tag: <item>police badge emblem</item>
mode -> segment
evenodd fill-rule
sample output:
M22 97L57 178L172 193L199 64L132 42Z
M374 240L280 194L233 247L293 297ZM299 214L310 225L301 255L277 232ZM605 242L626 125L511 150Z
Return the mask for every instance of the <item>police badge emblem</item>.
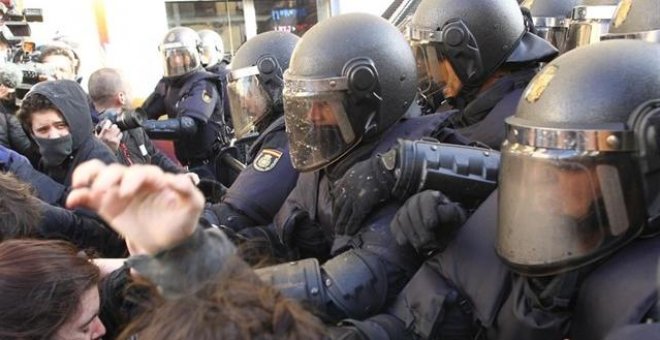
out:
M254 169L261 172L265 172L269 171L274 168L277 163L281 157L282 152L272 149L263 149L257 156L253 164Z
M211 102L212 98L208 91L204 90L202 94L202 100L207 104Z

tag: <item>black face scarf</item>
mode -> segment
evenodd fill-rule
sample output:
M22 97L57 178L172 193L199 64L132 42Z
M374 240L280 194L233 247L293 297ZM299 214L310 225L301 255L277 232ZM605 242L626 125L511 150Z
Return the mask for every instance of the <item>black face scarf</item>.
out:
M62 164L67 157L73 152L73 142L71 134L65 136L53 139L34 137L39 149L43 163L48 167L53 167Z

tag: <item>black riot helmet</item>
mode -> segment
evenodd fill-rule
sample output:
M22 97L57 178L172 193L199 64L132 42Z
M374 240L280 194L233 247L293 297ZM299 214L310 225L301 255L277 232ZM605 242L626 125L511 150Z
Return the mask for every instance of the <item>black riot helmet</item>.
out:
M561 53L565 52L581 46L592 44L600 41L602 35L608 31L611 20L619 0L582 0L573 8L566 43Z
M660 214L660 71L660 45L640 41L615 40L603 42L571 51L551 62L533 79L524 92L515 115L506 119L507 137L502 146L497 243L497 252L513 269L527 275L551 275L571 270L603 258L642 233L657 233Z
M288 67L292 52L299 39L296 35L286 32L278 32L272 31L259 34L245 42L236 52L231 65L231 71L228 76L228 94L236 137L241 138L254 130L262 130L274 119L281 115L283 111L282 104L283 73Z
M440 93L446 82L447 72L440 64L446 58L463 85L459 96L464 97L466 102L470 101L484 83L490 77L505 63L526 63L536 61L547 61L556 55L557 51L545 40L527 31L520 8L515 0L423 0L417 9L408 30L408 36L417 60L420 94L430 103L435 102L432 97Z
M563 50L566 39L570 19L573 7L578 3L578 0L526 0L521 3L521 7L527 8L530 12L534 26L536 34L548 41L559 50Z
M373 141L402 117L414 100L416 79L415 62L412 52L404 36L392 24L377 16L360 13L352 13L329 18L319 23L306 32L294 50L289 68L284 75L284 102L285 118L293 167L300 171L310 171L324 167L338 160L358 144Z
M190 28L186 27L176 27L169 30L165 36L159 47L163 63L164 77L176 77L190 73L201 68L200 54L201 44L201 40L197 32Z
M660 43L660 2L657 0L621 0L614 13L609 29L608 33L601 37L602 40L613 39L633 39L656 43Z

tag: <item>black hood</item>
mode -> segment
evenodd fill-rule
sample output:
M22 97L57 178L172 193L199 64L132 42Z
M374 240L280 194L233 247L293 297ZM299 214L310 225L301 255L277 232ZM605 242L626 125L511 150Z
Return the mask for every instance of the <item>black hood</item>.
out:
M92 128L93 128L87 94L77 82L69 80L58 80L39 83L33 87L26 97L30 96L31 94L38 93L49 99L63 115L69 127L73 142L73 150L77 150L80 145L88 138L92 137Z

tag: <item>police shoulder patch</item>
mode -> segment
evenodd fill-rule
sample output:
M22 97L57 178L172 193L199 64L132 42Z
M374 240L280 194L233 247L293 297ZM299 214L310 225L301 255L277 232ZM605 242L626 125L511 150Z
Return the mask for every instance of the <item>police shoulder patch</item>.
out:
M262 149L254 160L253 165L254 169L258 171L265 172L272 170L275 166L281 157L283 152L273 149Z
M211 102L212 98L208 91L206 90L204 90L202 94L202 100L207 104Z

